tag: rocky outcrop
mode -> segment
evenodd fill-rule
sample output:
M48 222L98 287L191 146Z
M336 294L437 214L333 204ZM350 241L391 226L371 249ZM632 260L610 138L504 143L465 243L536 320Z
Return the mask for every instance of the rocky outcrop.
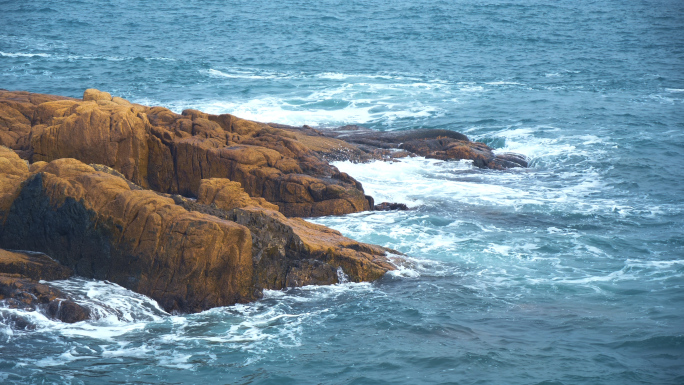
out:
M7 307L33 311L41 311L49 317L70 323L81 321L90 318L90 311L69 298L66 294L42 282L44 280L52 280L67 279L73 275L72 270L61 265L46 255L40 253L22 252L12 252L0 248L0 303ZM31 327L30 323L21 317L15 317L12 322L21 328Z
M0 91L0 144L10 147L32 163L70 157L89 163L103 164L116 170L136 184L159 192L197 197L202 179L223 178L239 183L250 197L260 197L275 205L287 217L305 217L343 214L373 209L370 199L364 195L361 184L329 164L327 160L367 161L374 159L394 159L411 155L448 160L471 159L477 167L498 169L527 166L526 158L516 154L496 154L485 144L471 141L464 135L448 130L421 130L394 132L379 132L356 126L347 126L332 130L316 130L309 127L295 127L247 121L228 114L213 115L194 110L186 110L180 115L165 108L142 106L91 88L85 92L82 100L21 92Z
M328 164L319 154L300 142L292 132L260 123L243 120L228 114L212 115L193 110L186 110L180 115L165 108L141 106L96 90L86 90L83 100L45 96L41 99L33 94L0 91L0 114L6 123L0 126L0 143L10 147L32 163L63 158L74 158L86 163L102 164L118 171L135 184L160 192L195 197L199 194L200 180L214 178L226 178L239 183L251 197L261 197L274 204L287 216L315 216L343 214L371 209L360 183Z
M0 90L0 146L0 170L0 247L46 252L71 274L110 281L157 300L166 311L192 312L258 299L262 290L314 284L330 284L346 280L358 282L375 280L394 267L387 259L392 250L349 240L336 231L295 218L353 213L375 208L373 197L365 196L361 184L327 162L333 160L365 161L418 155L440 159L470 159L478 167L499 169L526 165L525 158L514 154L496 154L484 144L470 141L464 135L444 130L422 130L407 132L376 132L353 126L328 131L253 122L227 114L213 115L190 109L177 114L165 108L141 106L93 89L84 91L83 100ZM0 270L5 299L18 305L30 303L29 297L49 310L61 294L38 282L34 270L9 263ZM79 320L79 310L61 299L53 316L67 320ZM384 202L376 207L382 210L407 209L404 205Z
M90 166L71 158L35 163L29 166L10 151L0 152L0 164L11 170L20 169L15 189L9 189L0 196L0 201L10 202L5 218L0 224L0 245L7 248L35 250L48 254L80 276L111 281L157 300L166 311L192 312L258 299L263 288L274 289L311 284L332 284L344 277L352 281L376 280L393 267L386 258L387 249L359 243L344 237L338 232L294 218L287 218L273 205L259 198L251 198L234 182L224 179L209 179L200 181L201 193L198 200L142 189L112 168L101 165Z

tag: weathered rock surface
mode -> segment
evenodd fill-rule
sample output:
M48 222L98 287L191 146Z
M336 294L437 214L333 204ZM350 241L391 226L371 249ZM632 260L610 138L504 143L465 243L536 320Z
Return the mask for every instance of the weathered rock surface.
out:
M65 294L59 290L40 282L42 280L53 280L66 279L72 276L73 272L44 254L27 252L11 252L0 248L0 299L5 307L36 311L41 311L49 317L70 323L81 321L89 318L90 311L72 300ZM31 325L25 320L18 318L13 321L21 327L30 327Z
M224 178L213 178L200 180L200 184L197 202L201 204L210 205L214 205L218 208L224 210L230 210L235 208L254 207L260 207L271 210L278 211L278 206L274 205L262 198L251 198L242 188L240 183L231 181Z
M254 122L226 114L213 115L190 109L177 114L165 108L142 106L94 89L84 91L83 100L22 92L0 91L0 247L44 251L76 274L87 278L106 279L157 300L168 311L192 312L259 298L262 290L314 284L334 284L342 279L371 282L394 268L386 256L394 251L349 240L336 231L294 217L337 215L367 210L402 210L406 205L383 202L375 207L373 197L365 196L360 183L328 163L329 159L360 162L416 156L448 160L470 159L478 167L496 169L528 166L525 157L515 154L497 154L485 144L471 141L464 135L449 130L419 130L406 132L378 132L351 125L329 131ZM29 292L43 304L50 304L59 295L46 292L39 297L40 284L30 277L6 273L3 285L13 298Z
M4 220L12 204L18 195L21 184L29 175L29 167L26 161L21 159L14 151L4 146L0 146L0 223Z
M10 147L30 162L47 161L63 158L74 158L86 163L102 164L118 171L135 184L161 192L197 197L201 179L226 178L239 183L251 197L261 197L274 204L287 216L317 216L343 214L371 209L360 183L328 164L318 153L299 141L293 132L227 115L212 115L193 110L185 110L181 115L164 108L138 105L97 90L86 90L82 100L0 90L0 144Z

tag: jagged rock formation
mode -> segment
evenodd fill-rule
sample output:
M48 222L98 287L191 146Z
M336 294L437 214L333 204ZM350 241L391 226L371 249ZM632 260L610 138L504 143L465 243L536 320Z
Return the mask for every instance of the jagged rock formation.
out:
M197 197L201 179L226 178L239 183L250 197L261 197L278 206L283 215L299 217L337 215L373 209L369 197L364 196L361 184L328 164L325 159L362 161L417 155L440 159L473 159L475 166L498 169L528 165L524 157L514 154L495 154L484 144L470 141L463 135L449 130L421 130L406 132L379 132L348 125L336 130L315 130L305 126L301 128L247 121L228 114L213 115L194 110L185 110L180 116L165 108L138 105L98 90L86 90L83 100L22 92L0 91L0 144L10 147L32 163L70 157L89 163L102 164L113 168L138 185L160 192Z
M120 178L94 169L74 159L54 160L39 169L25 181L0 230L0 242L4 247L40 251L52 256L80 276L111 281L155 299L167 310L196 311L223 305L254 300L259 297L252 284L251 237L248 229L235 223L188 211L176 205L172 199L163 197L149 190L131 190L128 184Z
M255 286L266 289L279 289L307 285L333 284L339 282L340 274L344 274L348 280L355 282L376 280L389 270L395 270L394 266L387 258L388 253L395 254L401 253L383 247L356 242L327 227L310 223L298 218L288 218L274 210L251 205L225 210L218 209L216 205L205 205L176 195L176 202L188 210L205 213L236 222L249 228L252 234L252 252L254 264Z

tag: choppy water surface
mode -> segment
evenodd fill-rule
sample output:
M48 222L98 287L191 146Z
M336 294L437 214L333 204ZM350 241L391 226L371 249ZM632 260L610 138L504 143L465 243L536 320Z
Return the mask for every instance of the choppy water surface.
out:
M478 170L466 162L446 162L417 158L394 163L335 164L361 181L376 201L401 201L414 209L406 212L371 212L315 220L358 240L388 246L412 256L409 263L377 282L269 291L262 301L189 315L167 315L152 301L109 283L76 279L53 283L96 310L99 319L70 325L51 321L39 314L23 314L37 325L36 330L16 330L8 320L15 310L0 309L0 380L5 383L179 383L302 384L335 383L684 384L684 5L678 1L517 1L335 1L235 2L170 0L162 3L85 1L0 2L0 87L80 97L85 88L96 87L141 103L163 105L177 111L190 107L263 121L322 126L360 124L379 130L442 128L460 131L499 150L520 152L531 158L531 168L506 171Z

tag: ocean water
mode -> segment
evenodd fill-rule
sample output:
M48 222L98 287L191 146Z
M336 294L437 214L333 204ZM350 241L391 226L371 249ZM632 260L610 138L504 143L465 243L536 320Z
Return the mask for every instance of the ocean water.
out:
M337 167L357 178L377 201L405 202L412 211L366 213L313 219L358 240L392 247L410 257L378 282L267 291L264 300L190 315L166 314L151 300L110 283L77 279L53 283L93 309L98 319L70 325L52 321L37 313L23 314L37 324L36 330L18 330L6 319L18 310L0 308L0 382L10 384L192 383L257 384L684 384L684 2L676 0L552 1L303 0L265 1L6 1L0 1L0 88L80 97L85 88L95 87L140 103L232 114L259 121L327 127L356 123L377 130L440 128L462 132L499 150L519 152L530 158L531 168L497 171L476 169L469 162L444 162L421 158L366 164L336 163Z

